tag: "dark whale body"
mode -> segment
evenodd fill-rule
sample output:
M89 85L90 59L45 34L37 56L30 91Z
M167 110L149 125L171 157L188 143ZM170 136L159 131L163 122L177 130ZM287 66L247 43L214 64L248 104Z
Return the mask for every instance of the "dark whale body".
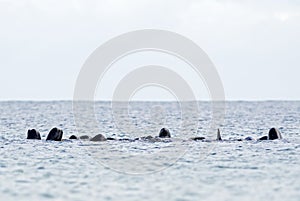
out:
M115 138L111 137L107 137L106 140L117 140Z
M87 135L82 135L84 136L80 136L79 139L84 140L89 140L91 138Z
M271 128L269 131L269 132L268 136L269 140L282 139L282 137L280 131L276 128Z
M27 133L27 139L34 139L41 140L41 138L40 134L37 130L33 129L29 129Z
M47 140L60 141L62 140L63 132L63 131L55 127L56 128L51 129L51 130L48 135L46 139Z
M162 128L159 133L159 137L162 138L171 138L171 136L170 131L166 128Z
M139 140L141 140L151 142L161 142L165 141L161 138L171 138L171 136L170 132L167 128L163 128L159 131L159 135L154 137L152 136L151 135L138 138L135 138L134 141Z
M76 139L77 141L78 137L74 135L72 135L68 138L71 139Z
M251 137L247 137L243 140L250 141L255 140Z
M259 138L257 139L259 140L268 140L268 136L264 136Z
M280 132L277 128L271 128L269 131L268 136L264 136L259 138L258 140L271 140L282 139L282 136Z
M190 139L196 141L201 140L205 140L205 137L194 137Z
M154 137L150 135L149 136L143 137L140 138L140 140L151 142L161 142L161 139L158 137Z
M90 141L106 141L106 137L104 135L100 134L97 135L90 139Z

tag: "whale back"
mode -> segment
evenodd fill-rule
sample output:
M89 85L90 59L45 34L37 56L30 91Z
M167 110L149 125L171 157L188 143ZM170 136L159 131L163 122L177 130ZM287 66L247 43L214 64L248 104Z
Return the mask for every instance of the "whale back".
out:
M82 135L84 136L80 136L79 139L82 140L89 140L90 138L90 136L86 135Z
M243 140L250 141L255 140L251 137L249 136L247 137Z
M106 137L104 135L100 134L97 135L90 139L90 141L106 141Z
M74 135L72 135L68 138L71 139L76 139L77 141L78 137Z

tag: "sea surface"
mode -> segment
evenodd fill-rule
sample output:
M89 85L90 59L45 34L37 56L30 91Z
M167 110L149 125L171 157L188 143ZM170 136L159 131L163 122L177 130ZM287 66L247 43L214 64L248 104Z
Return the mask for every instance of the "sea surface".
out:
M245 200L300 201L300 102L296 101L234 102L226 102L223 110L214 115L212 102L196 102L197 110L194 103L187 102L185 106L175 102L135 102L127 103L96 102L93 106L93 114L88 114L91 110L81 108L79 115L75 118L72 101L33 102L27 101L0 102L0 200L37 200L120 200L124 201L157 200L179 201L190 200L220 201ZM279 129L284 139L271 141L236 141L249 136L256 138L266 135L272 126ZM94 136L99 133L119 140L100 142L94 142L79 140L66 140L73 134L77 136L85 135ZM173 138L157 142L131 139L146 136L157 136L161 127L168 127ZM63 142L45 141L48 132L53 126L64 130ZM26 140L27 130L32 128L39 130L43 140ZM214 140L219 127L224 141L218 143ZM205 136L207 141L190 141L189 137Z

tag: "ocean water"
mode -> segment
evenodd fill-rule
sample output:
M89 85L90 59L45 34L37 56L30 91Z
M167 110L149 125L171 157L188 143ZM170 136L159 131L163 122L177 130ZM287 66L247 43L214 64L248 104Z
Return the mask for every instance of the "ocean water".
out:
M277 200L300 201L300 101L236 102L226 102L223 120L214 122L211 102L197 102L198 110L187 104L182 112L182 105L172 102L133 102L119 107L108 102L96 102L93 109L94 115L86 114L82 108L81 121L75 119L71 101L40 102L0 102L0 200L157 200L172 200L176 201L191 200ZM65 139L73 134L94 136L99 133L119 139L130 139L149 135L156 136L162 126L171 130L172 139L159 142L122 140L99 142L68 140L60 142L46 142L45 138L52 127L58 127L63 130ZM270 127L277 127L283 135L284 140L264 141L235 141L234 139L249 137L257 138L267 134ZM224 141L220 142L210 141L205 142L187 140L191 137L202 136L213 140L219 127ZM26 140L26 133L28 128L37 128L42 136L42 140Z

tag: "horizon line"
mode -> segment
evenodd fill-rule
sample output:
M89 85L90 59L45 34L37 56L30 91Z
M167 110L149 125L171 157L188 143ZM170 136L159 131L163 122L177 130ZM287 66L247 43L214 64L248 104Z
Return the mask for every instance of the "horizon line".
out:
M106 99L86 100L82 100L62 99L3 99L1 100L0 98L0 102L76 102L74 101L83 102L195 102L193 101L200 102L223 102L221 101L230 102L279 102L283 101L294 102L300 101L300 99L235 99L215 100L186 100L182 101L172 100L132 100L128 101L122 100L112 100Z

